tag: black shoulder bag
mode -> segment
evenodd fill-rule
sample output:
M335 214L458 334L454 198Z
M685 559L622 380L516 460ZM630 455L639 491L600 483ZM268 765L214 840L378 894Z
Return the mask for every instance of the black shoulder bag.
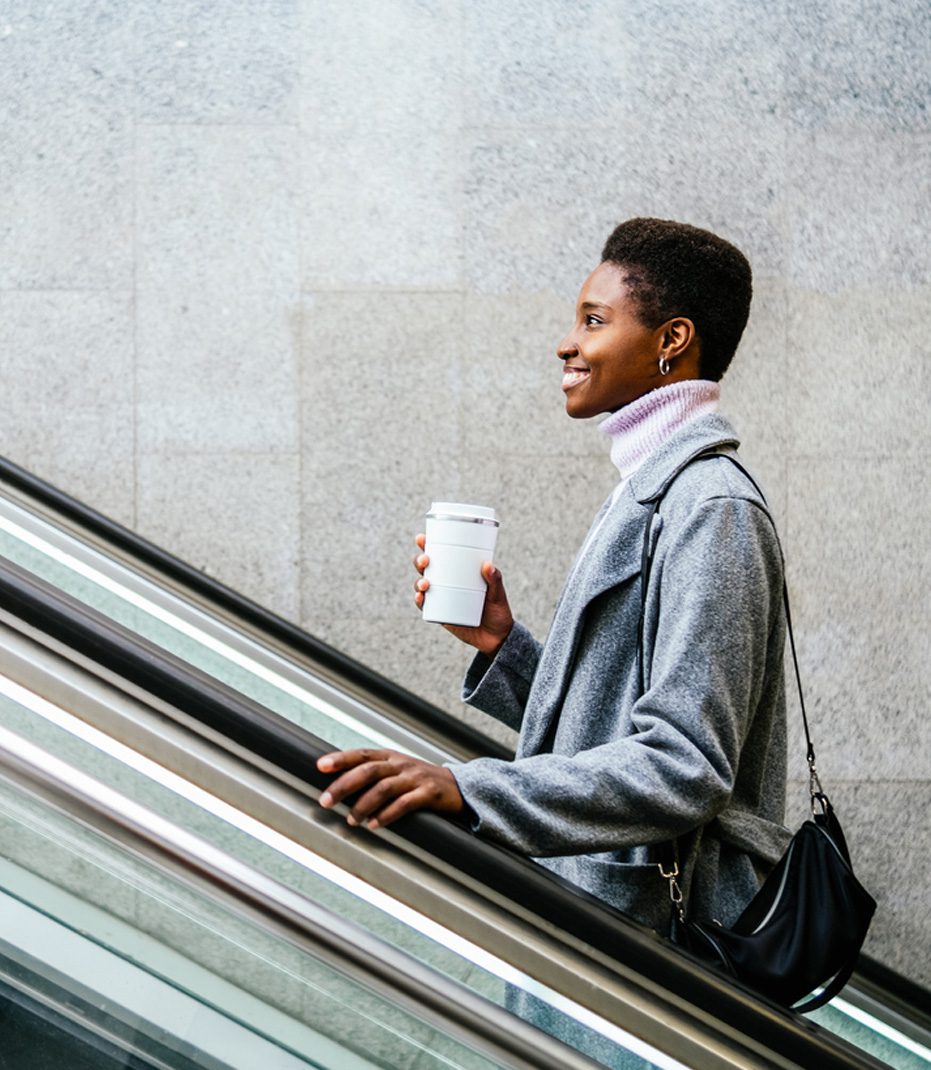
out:
M759 890L732 926L689 918L678 881L678 852L676 842L660 845L657 855L660 875L667 881L673 906L672 939L702 959L781 1004L803 1013L822 1006L839 993L851 976L877 904L856 878L841 826L820 781L805 708L789 608L787 587L784 581L782 595L807 745L811 819L804 822ZM648 580L651 573L651 525L663 494L651 502L644 539L641 570L641 611L638 638L640 695L644 693L645 679L643 633ZM694 460L715 456L728 460L744 473L766 503L759 487L741 463L729 453L705 453ZM792 1006L818 989L822 989L800 1005Z

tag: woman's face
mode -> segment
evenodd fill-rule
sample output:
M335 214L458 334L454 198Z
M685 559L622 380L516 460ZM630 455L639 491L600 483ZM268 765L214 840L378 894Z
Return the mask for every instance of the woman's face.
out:
M668 381L659 374L659 359L664 328L651 329L640 323L626 285L623 270L613 263L603 261L585 281L579 295L574 326L559 345L557 355L565 361L562 386L568 415L574 418L586 418L617 410Z

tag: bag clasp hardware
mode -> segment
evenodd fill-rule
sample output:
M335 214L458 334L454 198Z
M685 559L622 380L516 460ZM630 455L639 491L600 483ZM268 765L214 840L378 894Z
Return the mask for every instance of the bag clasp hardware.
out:
M817 769L813 753L808 757L809 773L809 784L810 804L812 817L816 816L816 803L820 805L822 814L827 813L826 798Z
M667 872L661 861L657 865L662 878L668 881L669 889L670 899L678 915L680 921L685 921L685 914L683 906L684 898L680 887L677 880L679 873L678 863L674 862L671 868Z

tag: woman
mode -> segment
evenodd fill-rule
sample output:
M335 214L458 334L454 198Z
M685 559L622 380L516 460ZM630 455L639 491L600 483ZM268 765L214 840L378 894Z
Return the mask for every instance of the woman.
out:
M348 822L378 827L421 807L464 817L474 829L528 855L660 932L669 931L669 899L656 862L676 850L683 888L693 914L731 924L789 840L784 826L785 758L783 564L771 517L751 481L726 457L739 443L729 423L717 413L720 380L734 354L749 313L752 273L742 253L718 236L685 224L637 218L617 226L579 296L574 325L560 345L566 412L575 419L609 413L602 425L621 481L596 518L566 583L544 645L513 620L498 569L482 566L488 589L483 620L477 628L445 627L478 651L465 679L464 699L521 731L514 761L481 758L443 768L389 751L350 751L323 756L318 767L339 775L320 799L326 807L358 792ZM650 502L663 497L651 529L652 563L643 614L643 691L638 653L641 555ZM418 607L429 582L422 577L415 586ZM429 560L420 553L414 565L421 574Z

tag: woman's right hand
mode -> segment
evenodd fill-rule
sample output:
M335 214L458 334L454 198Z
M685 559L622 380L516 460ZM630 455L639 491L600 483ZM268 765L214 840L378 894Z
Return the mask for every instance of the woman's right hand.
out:
M480 624L474 627L444 624L444 628L463 642L474 647L489 658L493 658L510 633L514 623L503 584L501 573L489 560L482 564L481 572L487 586L482 618ZM423 551L425 547L425 533L417 534L415 541L421 552L413 558L414 567L420 576L415 585L415 603L420 610L423 606L424 593L429 587L429 581L422 575L429 563L429 558Z

